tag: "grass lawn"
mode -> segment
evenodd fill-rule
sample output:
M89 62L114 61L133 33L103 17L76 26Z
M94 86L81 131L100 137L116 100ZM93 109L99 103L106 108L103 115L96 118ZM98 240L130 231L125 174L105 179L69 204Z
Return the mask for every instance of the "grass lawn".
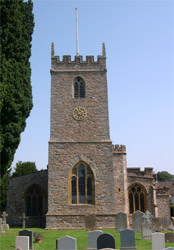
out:
M43 238L42 243L35 243L34 241L34 249L39 250L56 250L56 239L67 235L73 237L77 239L77 250L86 250L88 246L88 231L82 230L48 230L37 228L31 228L27 230L38 231L39 231L43 234ZM10 229L5 232L4 234L0 234L0 250L14 250L15 248L15 237L18 236L18 232L23 229L19 228L13 228L15 229ZM151 250L151 241L149 240L142 240L141 237L141 233L136 233L136 242L137 250ZM103 230L103 232L112 234L114 236L116 243L116 249L120 249L120 237L118 233L116 233L114 229L110 229L106 230ZM168 244L167 242L166 247L173 246L174 248L174 243L172 244Z

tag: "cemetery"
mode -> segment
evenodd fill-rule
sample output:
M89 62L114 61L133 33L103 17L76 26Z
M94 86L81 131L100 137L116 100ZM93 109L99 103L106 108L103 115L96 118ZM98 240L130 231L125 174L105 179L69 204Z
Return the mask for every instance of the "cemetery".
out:
M87 226L85 230L48 230L41 228L25 228L25 222L27 218L24 213L22 215L21 228L10 228L6 223L8 215L3 211L2 216L0 220L0 234L1 250L27 250L31 249L50 250L99 250L103 249L114 250L129 250L133 249L142 250L174 250L174 230L173 226L169 225L165 228L164 224L160 219L161 225L159 227L159 220L156 224L153 219L154 219L150 212L143 213L137 210L133 215L133 222L131 226L127 224L127 216L123 213L119 213L115 215L115 229L103 229L91 228L90 222ZM42 235L40 244L36 242L36 235ZM162 231L157 231L160 227Z

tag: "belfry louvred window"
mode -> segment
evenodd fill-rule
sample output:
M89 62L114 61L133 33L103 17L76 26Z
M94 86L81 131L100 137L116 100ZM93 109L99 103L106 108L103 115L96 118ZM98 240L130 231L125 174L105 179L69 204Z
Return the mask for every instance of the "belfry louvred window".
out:
M76 77L78 78L75 78L74 83L74 98L85 98L85 84L84 80L80 77Z
M94 204L94 176L91 169L85 163L81 162L80 162L72 169L70 181L70 185L71 193L70 191L71 197L71 204Z
M147 196L145 188L141 185L137 183L133 185L130 186L132 187L129 187L129 210L130 214L131 214L136 211L138 210L144 212L146 211L146 194Z

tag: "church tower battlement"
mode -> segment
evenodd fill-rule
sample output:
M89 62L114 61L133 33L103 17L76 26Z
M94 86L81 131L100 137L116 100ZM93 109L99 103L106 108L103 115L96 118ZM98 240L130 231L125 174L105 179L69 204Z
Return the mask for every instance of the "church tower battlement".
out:
M52 43L51 54L51 72L63 70L69 71L73 70L82 71L102 71L106 72L106 57L105 46L103 42L103 48L102 55L98 55L97 58L97 60L95 62L94 56L86 56L86 61L85 59L84 61L82 56L75 56L73 61L70 55L63 55L63 59L61 60L60 61L60 56L55 56L54 53L54 43Z

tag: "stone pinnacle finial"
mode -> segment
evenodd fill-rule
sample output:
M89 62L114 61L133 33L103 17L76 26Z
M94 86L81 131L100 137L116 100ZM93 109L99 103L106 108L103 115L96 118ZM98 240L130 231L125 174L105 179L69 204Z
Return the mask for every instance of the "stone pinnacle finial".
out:
M51 48L51 55L53 58L54 54L54 43L52 41Z
M106 57L106 53L105 44L103 41L102 46L102 56L105 57Z

